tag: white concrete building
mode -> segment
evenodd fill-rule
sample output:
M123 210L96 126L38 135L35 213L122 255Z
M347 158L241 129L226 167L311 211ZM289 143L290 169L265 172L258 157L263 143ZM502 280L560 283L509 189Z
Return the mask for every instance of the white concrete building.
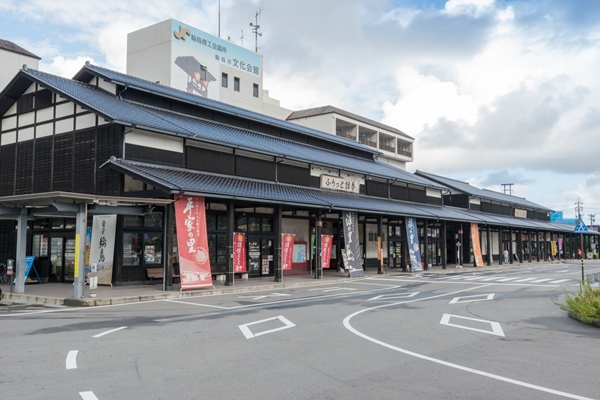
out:
M34 69L38 69L40 57L37 56L12 42L0 39L0 93L23 66L25 64Z

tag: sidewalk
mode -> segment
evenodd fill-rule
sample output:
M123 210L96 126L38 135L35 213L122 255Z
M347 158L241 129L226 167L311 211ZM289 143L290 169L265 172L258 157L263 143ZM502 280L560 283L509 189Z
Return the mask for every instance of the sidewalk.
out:
M180 284L173 284L173 291L162 291L162 283L125 286L100 286L94 291L95 297L90 296L91 292L88 285L84 287L82 299L75 299L73 285L68 283L49 283L43 284L31 283L25 284L25 293L10 293L10 284L0 284L2 295L0 299L0 305L23 304L53 306L86 307L120 304L147 301L220 294L245 292L250 291L279 289L289 287L316 285L364 279L364 278L349 278L346 273L333 270L325 270L322 279L315 279L313 275L283 276L283 282L275 282L273 277L241 279L236 279L233 286L225 286L223 281L213 281L214 288L184 291L180 291ZM384 275L401 276L466 273L501 270L523 266L539 265L535 263L519 263L487 266L476 268L471 265L458 268L454 265L449 265L445 270L440 266L434 266L425 271L416 273L404 272L399 268L392 268L384 271ZM370 269L365 272L365 278L378 276L377 270ZM560 264L560 261L554 261L553 264Z

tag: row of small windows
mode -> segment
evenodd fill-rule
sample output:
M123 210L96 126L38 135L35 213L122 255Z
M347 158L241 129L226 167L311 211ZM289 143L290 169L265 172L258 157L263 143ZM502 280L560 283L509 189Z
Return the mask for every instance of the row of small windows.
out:
M240 92L240 78L238 77L234 77L233 85L233 90L237 92ZM229 78L227 73L222 73L222 87L227 88L228 86L228 78ZM259 85L257 84L253 84L253 97L259 97Z

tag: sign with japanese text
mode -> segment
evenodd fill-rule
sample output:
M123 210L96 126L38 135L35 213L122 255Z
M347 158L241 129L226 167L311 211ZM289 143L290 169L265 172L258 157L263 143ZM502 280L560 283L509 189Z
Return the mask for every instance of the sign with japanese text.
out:
M416 220L412 217L405 217L405 222L407 237L408 246L411 269L412 272L416 272L423 271L419 246L419 242L418 238Z
M208 243L204 197L185 195L174 202L175 210L180 271L181 290L209 287L212 287L212 281Z
M243 273L247 272L246 255L246 237L245 233L240 233L234 232L233 249L233 269L235 273Z
M358 179L354 179L338 177L326 175L321 175L320 180L320 187L323 189L337 190L342 191L355 193L359 194L360 182Z
M480 243L480 238L478 224L476 223L470 223L471 235L471 241L476 267L483 267L484 265L483 260Z
M96 264L96 272L90 272L89 277L98 277L98 285L112 285L112 276L114 255L115 237L117 221L117 215L97 215L93 217L91 240L90 241L89 265Z
M282 234L282 238L281 257L282 270L292 270L293 256L294 242L295 234Z
M333 239L333 235L321 235L321 262L322 268L327 269L325 268L330 268L330 262L332 246Z
M344 238L345 242L345 251L344 262L349 271L349 277L361 277L365 275L362 268L362 258L360 250L360 246L358 232L358 218L356 212L352 212L344 211L343 214Z
M551 241L551 254L553 257L557 256L557 242L555 241Z
M527 218L527 210L519 209L514 209L514 217L519 218Z

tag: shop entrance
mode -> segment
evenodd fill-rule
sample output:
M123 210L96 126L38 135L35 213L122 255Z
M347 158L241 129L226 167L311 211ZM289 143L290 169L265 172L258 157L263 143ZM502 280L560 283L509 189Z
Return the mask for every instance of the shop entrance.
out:
M389 243L389 253L390 264L389 262L391 268L402 268L401 261L401 257L402 251L400 238L396 239L390 238Z
M50 262L49 281L56 282L74 282L75 250L75 240L74 235L65 234L60 236L52 236L50 240Z
M249 277L253 277L274 276L274 266L273 259L274 251L273 240L272 238L249 236L248 239L248 269Z

